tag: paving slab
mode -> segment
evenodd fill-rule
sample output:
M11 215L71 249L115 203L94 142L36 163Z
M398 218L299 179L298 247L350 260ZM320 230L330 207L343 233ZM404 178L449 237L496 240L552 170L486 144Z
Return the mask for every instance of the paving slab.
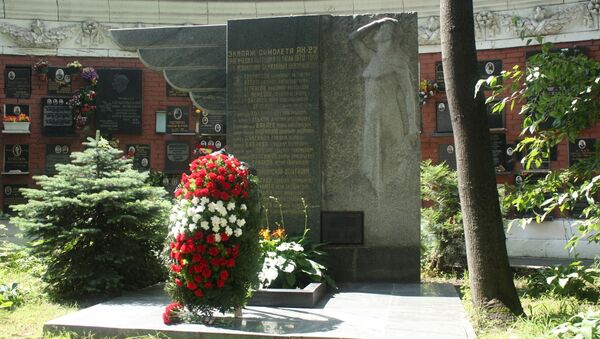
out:
M106 336L120 338L150 334L154 335L163 334L162 338L353 338L476 338L454 287L448 284L432 284L355 283L342 285L337 293L327 295L313 308L262 307L250 306L244 308L242 317L236 318L230 315L218 316L212 325L192 324L163 325L162 314L166 305L170 302L161 285L146 288L47 322L44 326L44 331L58 331L63 330L81 333L93 333L98 337Z

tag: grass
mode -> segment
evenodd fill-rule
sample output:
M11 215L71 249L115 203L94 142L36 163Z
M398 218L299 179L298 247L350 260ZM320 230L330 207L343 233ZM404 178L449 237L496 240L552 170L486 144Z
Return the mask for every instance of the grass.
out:
M43 324L47 321L77 310L77 306L73 305L64 305L51 301L49 297L43 292L44 285L39 276L39 272L42 268L36 265L30 265L30 271L25 272L17 269L0 266L0 284L10 284L16 281L19 285L18 287L23 295L23 304L11 310L0 310L0 331L2 337L17 338L41 338L43 335Z

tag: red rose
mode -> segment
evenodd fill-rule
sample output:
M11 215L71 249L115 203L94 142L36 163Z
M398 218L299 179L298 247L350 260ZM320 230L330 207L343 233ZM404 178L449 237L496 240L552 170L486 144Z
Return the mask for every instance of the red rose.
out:
M215 242L215 238L214 234L209 234L206 238L206 242L209 244L214 244Z
M202 276L207 279L211 277L212 273L212 271L210 269L206 268L202 270Z
M219 249L216 247L211 247L210 249L209 247L208 254L211 256L215 256L219 254Z
M225 282L226 281L221 280L217 280L217 287L222 288L224 286Z
M235 175L233 174L229 174L228 177L228 181L233 183L234 181L235 183Z
M216 180L220 182L224 182L225 181L225 177L222 175L218 175L216 178Z
M204 284L205 288L209 289L213 288L213 283L211 282L207 282Z
M205 168L204 170L203 168L199 170L198 173L201 177L207 176L205 175L207 174Z
M223 175L225 175L227 171L224 167L219 167L218 170L218 174Z
M192 282L193 281L188 281L186 285L186 286L188 289L193 290L197 289L197 287L196 283Z
M224 270L225 271L221 271L219 276L220 280L226 281L229 277L229 273L228 272Z
M229 268L231 268L235 266L235 261L234 259L231 259L227 260L226 266Z
M218 177L216 173L211 172L211 173L208 174L209 179L214 181Z
M163 320L164 324L168 325L172 322L170 318L169 313L165 312L164 314L163 312Z
M203 293L202 290L198 289L199 290L194 291L194 294L198 297L200 298L203 297Z
M200 283L202 280L202 276L200 275L195 275L194 277L194 281Z
M175 281L176 285L180 287L182 286L182 283L180 279L176 278Z
M174 264L171 265L171 269L174 273L175 272L179 273L181 270L181 266Z
M221 237L221 241L224 242L228 241L229 240L229 236L224 232L223 231L220 235Z
M225 192L221 192L220 195L220 199L224 201L230 200L229 199L229 195Z

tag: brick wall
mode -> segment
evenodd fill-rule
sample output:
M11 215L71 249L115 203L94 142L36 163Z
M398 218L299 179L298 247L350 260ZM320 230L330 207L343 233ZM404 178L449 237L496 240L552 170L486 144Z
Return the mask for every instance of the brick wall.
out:
M422 130L421 139L423 159L432 159L435 163L439 163L438 144L453 144L452 134L441 135L436 132L436 116L435 101L446 101L445 92L440 91L434 97L429 98L421 110L422 116ZM478 51L478 60L502 59L503 63L503 69L511 69L513 65L518 64L523 68L525 64L527 51L539 50L539 47L521 47ZM521 129L522 117L517 114L521 106L517 104L512 112L507 106L505 113L505 128L506 140L508 144L514 143L518 140ZM420 54L420 79L435 80L435 63L442 60L441 53ZM584 47L588 49L588 56L593 59L600 60L600 40L567 43L557 44L556 47L564 48L571 47ZM555 169L568 167L568 143L564 142L557 146L557 160L551 162L550 168ZM514 170L508 173L497 175L498 183L513 183L515 175L521 170L518 160ZM600 124L583 132L580 137L600 139Z
M143 115L142 119L143 135L116 135L123 149L127 143L147 144L151 145L151 169L161 171L165 166L165 142L169 140L194 141L194 136L175 136L155 133L155 110L165 110L168 105L191 105L190 98L166 97L166 83L162 75L145 67L138 59L120 58L77 58L83 65L98 68L134 68L143 70ZM4 83L0 80L0 104L30 104L31 134L0 134L0 144L29 144L29 175L0 175L1 185L26 184L33 186L32 175L44 174L45 162L45 145L56 143L70 144L73 151L81 150L81 143L85 136L80 132L77 137L49 137L41 134L41 98L47 95L47 84L34 75L32 79L32 94L30 99L7 99L4 93ZM435 101L445 101L445 92L438 92L434 97L429 98L421 110L422 116L422 129L421 142L423 159L431 158L435 163L439 162L438 144L453 144L452 134L439 135L436 131ZM502 59L504 69L510 69L514 64L525 65L525 53L529 50L537 50L536 46L478 51L479 60L492 59ZM507 143L515 143L519 138L521 119L517 114L519 107L517 106L514 111L505 111L505 131ZM435 63L441 60L441 53L425 53L420 55L420 78L434 80L435 76ZM40 58L25 56L0 56L0 66L3 70L6 65L21 65L30 67ZM551 163L551 169L568 167L568 146L565 141L557 148L557 160ZM600 40L578 42L576 46L587 47L591 58L600 59ZM498 182L513 182L515 174L521 170L518 163L512 172L497 175ZM48 57L50 66L64 66L75 58L61 57ZM600 139L600 125L583 132L581 136ZM575 44L564 43L556 47L574 47ZM79 83L75 81L72 88L77 89ZM0 167L4 160L0 157ZM0 193L0 204L3 197ZM190 125L194 123L191 117Z

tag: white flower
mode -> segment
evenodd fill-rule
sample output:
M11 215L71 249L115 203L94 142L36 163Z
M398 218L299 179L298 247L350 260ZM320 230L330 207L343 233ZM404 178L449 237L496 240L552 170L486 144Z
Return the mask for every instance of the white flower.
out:
M233 231L228 225L225 229L225 233L229 236L231 236L233 233Z
M220 226L218 225L213 225L212 230L214 233L218 233L220 230Z
M242 230L240 228L236 228L234 231L234 236L236 237L240 237L242 234Z
M198 213L201 213L205 211L205 207L201 205L202 206L197 206L195 210L197 214Z
M183 206L187 204L188 202L189 201L185 199L181 199L179 203L180 206Z
M175 214L171 214L169 218L170 222L173 223L177 220L175 219L177 219Z
M215 242L218 243L221 241L221 237L219 233L216 233L214 236Z
M212 202L211 201L208 205L208 208L209 212L214 212L216 209L216 204Z
M237 219L237 224L239 227L243 227L246 223L245 219L239 219L238 221Z
M191 207L187 209L187 216L193 216L195 213L196 215L195 208Z
M235 209L235 203L233 202L229 202L227 205L227 210L231 211L231 210Z
M203 221L200 223L200 227L205 230L208 230L209 228L209 223L207 221Z
M240 209L240 210L244 211L247 210L247 206L245 204L241 204Z
M218 227L220 226L220 218L217 216L212 216L211 219L212 226L215 227L215 226Z
M189 229L191 232L195 231L195 230L197 227L198 226L194 223L190 223L189 225Z
M177 219L185 219L186 217L186 215L184 211L178 211L177 214Z
M304 250L302 246L301 245L297 243L293 243L293 246L290 248L294 251L301 252Z
M203 205L205 205L209 203L209 199L206 197L202 197L200 200L200 204Z
M295 264L293 262L289 262L283 269L284 272L290 273L294 271L295 269Z
M200 200L196 197L195 196L192 200L192 204L194 205L198 205L198 204Z
M228 224L227 219L223 218L222 219L221 217L220 222L221 227L226 227Z
M201 218L199 214L194 214L192 217L192 219L194 223L199 222L197 221Z
M216 205L219 209L220 208L224 207L224 204L222 200L218 200L216 203Z
M277 251L281 251L280 252L289 250L290 248L290 244L286 242L284 242L277 246Z
M229 219L228 219L230 223L235 223L237 221L237 217L234 215L230 215Z
M175 228L180 228L181 226L181 222L179 221L178 220L175 224Z

